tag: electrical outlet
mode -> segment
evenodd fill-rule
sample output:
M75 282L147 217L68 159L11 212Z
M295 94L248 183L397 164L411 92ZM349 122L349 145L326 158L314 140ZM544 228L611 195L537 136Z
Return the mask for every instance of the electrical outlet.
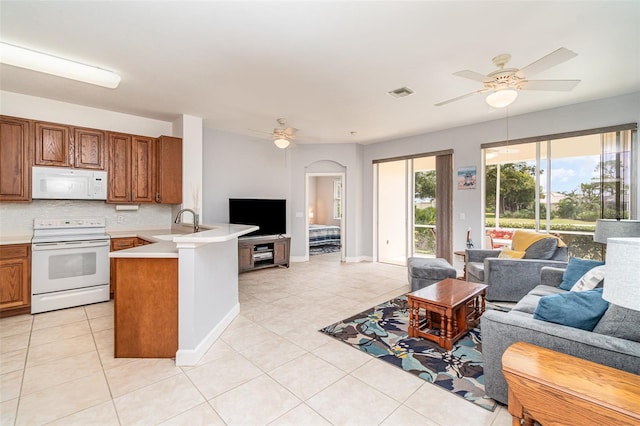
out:
M116 217L118 225L119 224L124 224L125 220L124 216L122 215L117 215Z

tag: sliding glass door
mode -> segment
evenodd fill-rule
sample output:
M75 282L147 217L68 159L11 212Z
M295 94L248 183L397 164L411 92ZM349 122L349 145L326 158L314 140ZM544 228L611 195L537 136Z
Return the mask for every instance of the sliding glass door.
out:
M435 257L437 245L436 238L436 215L437 211L436 194L436 165L435 157L424 157L411 160L413 163L413 204L412 208L413 214L413 236L412 255L419 256Z
M405 265L408 258L413 256L434 257L441 257L451 260L451 187L452 183L451 154L448 152L441 155L426 155L403 159L376 162L374 166L376 179L377 257L380 262Z
M408 181L407 176L409 164L406 160L395 161L377 164L378 183L377 188L378 250L378 258L379 262L406 265L406 260L408 256L407 231L407 212L408 200L407 195Z

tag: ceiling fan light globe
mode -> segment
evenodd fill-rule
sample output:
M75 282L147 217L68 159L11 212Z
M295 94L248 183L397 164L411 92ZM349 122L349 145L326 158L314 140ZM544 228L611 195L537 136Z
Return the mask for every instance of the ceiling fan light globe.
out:
M278 139L274 139L274 143L277 147L281 149L285 149L289 146L290 142L285 138L276 138Z
M503 108L508 106L514 102L518 95L517 91L512 89L506 89L504 90L500 90L490 94L486 97L486 101L488 105L494 108Z

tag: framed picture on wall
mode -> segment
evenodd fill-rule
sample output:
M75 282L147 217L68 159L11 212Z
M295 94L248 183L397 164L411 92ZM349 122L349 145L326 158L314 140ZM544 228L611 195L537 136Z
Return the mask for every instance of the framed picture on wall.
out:
M476 189L477 178L476 167L474 166L470 166L468 167L463 167L458 169L457 176L457 185L458 189Z

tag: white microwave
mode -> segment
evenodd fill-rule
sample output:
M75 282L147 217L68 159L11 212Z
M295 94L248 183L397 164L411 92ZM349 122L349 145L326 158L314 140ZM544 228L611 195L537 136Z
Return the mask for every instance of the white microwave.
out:
M86 200L106 200L107 192L107 172L103 171L54 167L38 167L34 166L32 169L32 199L58 199L69 200L73 199Z

